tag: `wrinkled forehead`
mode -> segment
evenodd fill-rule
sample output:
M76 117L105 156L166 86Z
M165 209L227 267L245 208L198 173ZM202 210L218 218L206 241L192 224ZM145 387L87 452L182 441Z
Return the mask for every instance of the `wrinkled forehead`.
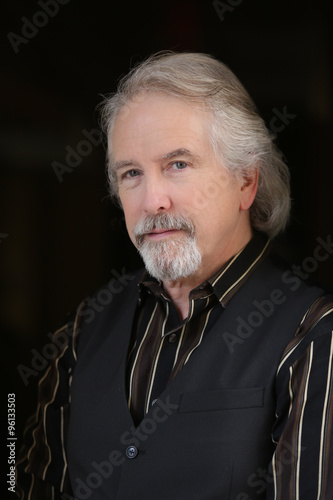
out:
M192 106L189 102L167 96L145 94L138 99L131 101L115 119L114 127L109 137L109 149L110 153L116 161L134 158L138 155L147 158L161 157L171 151L186 149L192 151L201 150L206 157L211 147L208 126L208 112L200 106Z
M140 92L127 100L115 115L109 128L108 139L108 149L110 158L114 157L114 151L115 145L119 146L119 138L123 139L127 135L129 146L142 134L146 133L152 141L158 139L162 140L169 135L170 137L174 134L185 136L197 133L199 141L202 137L208 138L211 134L211 115L205 104L201 101L184 99L177 96L159 92L154 93ZM157 130L161 131L159 137Z
M191 109L202 113L202 119L206 120L210 117L211 111L206 102L197 98L186 98L182 96L160 91L153 92L151 91L141 91L123 100L125 102L119 104L118 110L114 114L108 130L108 143L112 142L112 138L115 127L117 123L121 123L125 121L133 111L137 110L145 101L149 101L151 106L161 103L170 103L175 102L181 104L179 105L187 106Z

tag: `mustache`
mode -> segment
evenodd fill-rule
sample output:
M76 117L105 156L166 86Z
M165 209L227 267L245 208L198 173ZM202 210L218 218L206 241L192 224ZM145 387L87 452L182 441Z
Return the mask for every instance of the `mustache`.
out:
M190 238L195 238L195 231L194 226L191 220L185 217L178 215L169 214L165 213L166 214L151 215L144 218L139 221L135 227L133 231L133 235L137 244L139 247L142 245L145 235L151 232L156 229L171 230L183 230L188 234Z

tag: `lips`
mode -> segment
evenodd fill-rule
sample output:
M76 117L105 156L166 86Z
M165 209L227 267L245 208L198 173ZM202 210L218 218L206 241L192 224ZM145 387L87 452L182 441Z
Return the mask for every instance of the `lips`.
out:
M179 230L173 229L156 229L151 232L147 233L146 232L146 236L150 237L155 239L170 235L174 234L179 232Z
M157 241L170 238L181 232L187 234L190 238L194 238L195 236L193 223L188 219L182 216L165 213L166 214L153 215L155 216L149 215L138 221L133 231L133 235L135 240L136 245L139 249L143 244L144 240L149 241Z

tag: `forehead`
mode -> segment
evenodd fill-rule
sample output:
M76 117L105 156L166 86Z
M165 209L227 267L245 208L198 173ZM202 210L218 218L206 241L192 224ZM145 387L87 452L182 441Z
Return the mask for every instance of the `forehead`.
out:
M132 119L138 113L142 113L146 114L149 111L159 110L162 107L167 108L171 107L173 109L175 107L186 113L188 111L203 113L202 117L204 120L204 115L207 110L206 106L203 100L182 98L165 92L146 92L142 91L137 93L125 102L125 103L120 109L116 117L116 122L124 122L130 115Z
M149 145L155 149L167 141L172 149L176 149L180 147L199 147L208 144L209 114L202 103L196 102L191 103L175 97L163 94L140 94L122 108L115 121L114 126L109 138L109 146L114 156L124 149L131 149L138 147L145 147Z

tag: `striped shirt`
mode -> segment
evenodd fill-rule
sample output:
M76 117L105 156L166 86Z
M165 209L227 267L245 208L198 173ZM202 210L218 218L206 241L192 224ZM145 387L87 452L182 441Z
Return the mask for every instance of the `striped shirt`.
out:
M247 480L253 482L256 494L266 494L266 500L331 500L333 496L333 305L332 298L324 296L317 299L305 313L293 339L285 349L276 373L276 418L272 433L272 440L277 445L269 467L259 470ZM195 349L199 349L204 336L209 334L209 328L228 305L231 299L268 254L270 242L256 235L250 243L209 280L192 291L189 297L189 316L180 322L173 304L160 285L146 274L140 282L137 312L133 326L133 337L128 358L128 400L130 409L136 420L140 421L147 410L164 388L187 362ZM66 449L66 437L71 397L72 374L77 360L77 343L80 331L79 322L81 306L76 312L74 321L70 321L54 334L54 342L58 349L58 355L51 363L39 384L39 395L37 413L30 420L25 433L25 446L22 450L17 465L19 498L26 500L70 500L72 493L69 479Z
M273 440L277 446L272 462L272 472L273 480L271 484L272 492L270 498L277 500L291 499L296 500L312 500L333 499L333 333L332 329L323 334L320 330L315 331L315 326L327 316L333 314L333 301L325 297L320 297L312 305L304 316L293 341L287 346L277 371L277 387L279 394L277 401L276 420L272 435Z

